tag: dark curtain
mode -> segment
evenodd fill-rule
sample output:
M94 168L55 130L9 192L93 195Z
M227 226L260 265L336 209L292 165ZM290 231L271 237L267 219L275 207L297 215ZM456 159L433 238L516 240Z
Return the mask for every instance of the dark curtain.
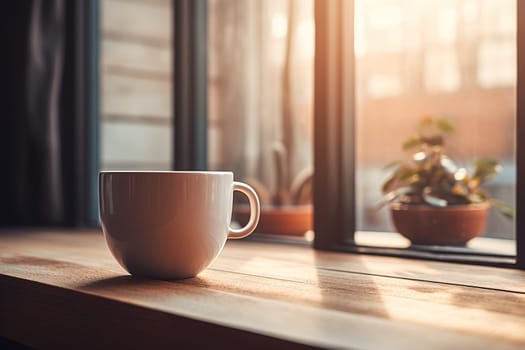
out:
M77 189L82 186L82 169L77 165L82 163L85 133L82 128L85 123L85 115L78 107L83 97L79 91L78 68L79 39L75 3L83 2L60 0L18 0L1 3L0 24L3 47L0 60L1 79L0 84L1 117L0 138L0 225L72 225L79 222L79 204L83 193Z

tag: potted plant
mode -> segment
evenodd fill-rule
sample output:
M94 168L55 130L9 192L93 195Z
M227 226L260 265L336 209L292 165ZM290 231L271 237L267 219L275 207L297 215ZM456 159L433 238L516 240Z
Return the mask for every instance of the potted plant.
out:
M498 208L506 217L513 218L514 210L504 203L491 198L480 186L502 170L496 159L482 158L473 161L473 170L470 174L465 168L458 167L452 159L445 154L445 137L455 129L447 120L423 116L419 123L416 135L403 142L402 149L413 152L408 160L392 162L386 167L394 170L382 186L383 197L379 206L389 204L393 223L397 231L414 244L437 245L464 245L471 239L481 234L485 227L489 208L493 206Z
M303 235L313 227L312 192L313 171L309 168L302 171L289 183L287 155L286 149L282 143L276 141L272 148L276 183L275 190L271 191L257 180L251 179L243 180L252 186L258 194L261 201L261 214L258 226L256 232L269 234L290 235ZM234 218L242 224L244 224L248 221L249 209L243 202L243 197L237 197L235 202L241 202L242 204L234 206Z

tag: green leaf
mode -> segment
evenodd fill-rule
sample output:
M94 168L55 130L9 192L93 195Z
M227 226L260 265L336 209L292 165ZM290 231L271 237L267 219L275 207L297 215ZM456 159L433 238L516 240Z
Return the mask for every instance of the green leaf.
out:
M397 179L397 176L398 175L394 174L386 180L383 184L381 189L382 193L386 193L392 189L393 185Z
M396 171L396 175L400 180L405 181L414 176L418 176L419 175L418 168L414 168L406 166L399 168L397 172Z
M502 168L496 160L489 158L482 158L475 160L473 164L475 169L472 178L477 178L480 184L488 180L501 171Z
M403 161L396 160L398 161L393 161L387 164L383 167L383 170L389 170L393 168L397 167L403 164Z
M419 137L413 137L406 139L402 144L402 149L404 150L408 150L416 147L422 144L422 139Z
M401 187L387 193L373 206L377 209L379 209L385 205L394 201L400 197L401 196L410 193L412 190L412 188L408 186L404 187Z
M492 199L491 202L493 206L497 208L502 215L509 219L514 220L515 218L515 209L513 208L509 205L501 201Z
M444 119L438 119L434 121L434 125L438 128L437 129L444 133L450 133L454 131L454 128L451 123Z

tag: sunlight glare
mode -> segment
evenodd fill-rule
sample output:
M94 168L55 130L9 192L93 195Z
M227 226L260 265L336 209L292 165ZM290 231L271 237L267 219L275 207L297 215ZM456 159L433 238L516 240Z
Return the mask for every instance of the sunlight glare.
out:
M272 35L277 38L284 38L287 34L288 29L287 26L287 21L286 16L281 13L277 13L272 16Z

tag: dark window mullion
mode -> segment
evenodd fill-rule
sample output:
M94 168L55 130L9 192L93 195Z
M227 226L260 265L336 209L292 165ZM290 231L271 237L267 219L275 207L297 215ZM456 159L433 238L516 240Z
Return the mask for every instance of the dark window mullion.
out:
M174 170L207 170L207 0L173 0L173 79L173 124L174 128L173 137L173 166Z
M354 84L353 41L353 1L334 0L330 1L316 0L314 9L316 26L315 53L314 132L314 167L315 171L314 186L314 224L315 236L314 247L318 249L341 249L345 243L353 242L355 227L354 192L354 152L355 146L354 137L354 105L353 88Z

